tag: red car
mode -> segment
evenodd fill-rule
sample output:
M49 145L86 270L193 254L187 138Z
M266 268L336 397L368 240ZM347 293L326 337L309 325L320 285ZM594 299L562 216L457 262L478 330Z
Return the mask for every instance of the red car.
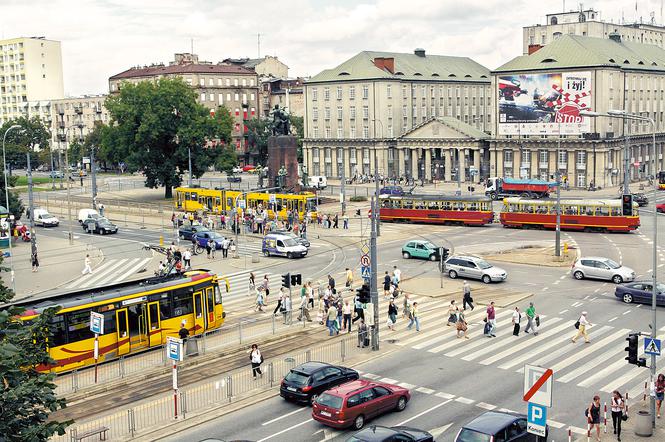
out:
M656 208L657 212L661 213L665 213L665 203L660 203L662 204L656 204Z
M242 167L242 171L245 172L249 172L255 170L257 166L251 165L246 165Z
M405 409L410 397L409 390L399 386L384 383L364 380L356 380L328 390L319 395L313 404L312 413L312 418L326 425L340 429L351 427L356 430L360 430L368 420L392 410L401 411Z

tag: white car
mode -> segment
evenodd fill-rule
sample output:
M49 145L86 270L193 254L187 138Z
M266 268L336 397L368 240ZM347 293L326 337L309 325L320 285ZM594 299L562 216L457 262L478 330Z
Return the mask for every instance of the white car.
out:
M99 214L96 210L92 209L81 209L78 214L78 220L79 224L83 224L84 221L89 218L100 218Z
M33 211L34 217L34 221L35 225L40 225L43 227L57 227L59 224L59 220L54 216L50 214L44 209L34 209Z
M575 279L580 280L587 278L592 279L598 279L609 280L617 284L634 281L635 277L635 273L633 269L624 266L608 258L602 257L580 257L572 266L572 275Z
M235 168L234 166L232 170L234 174L238 173L242 173L243 171L243 169L241 167L237 166Z
M483 259L475 256L468 256L456 255L447 259L444 266L445 271L452 280L459 277L471 279L478 279L487 284L494 282L499 282L507 280L507 272L503 269L492 265Z

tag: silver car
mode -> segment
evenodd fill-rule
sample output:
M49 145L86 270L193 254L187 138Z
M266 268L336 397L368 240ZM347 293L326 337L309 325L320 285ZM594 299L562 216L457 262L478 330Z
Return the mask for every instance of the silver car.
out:
M503 269L493 266L481 258L473 256L465 256L458 255L450 257L446 260L444 270L452 280L458 277L470 279L478 279L487 284L494 282L499 282L507 279L507 272Z
M572 275L575 279L580 280L587 278L609 280L617 284L633 281L635 278L635 272L630 268L623 266L608 258L602 257L583 257L576 260L572 267Z

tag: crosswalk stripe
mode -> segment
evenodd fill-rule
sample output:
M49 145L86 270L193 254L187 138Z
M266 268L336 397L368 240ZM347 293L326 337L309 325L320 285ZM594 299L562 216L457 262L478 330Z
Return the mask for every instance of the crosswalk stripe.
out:
M474 348L484 343L479 340L469 343L464 340L457 339L453 339L436 347L427 350L431 353L437 354L449 348L459 346L463 343L465 348L468 347ZM497 323L502 316L512 313L507 310L502 312L498 312L496 315ZM479 324L469 324L469 330L474 329L479 325L484 328L484 322ZM450 335L454 337L454 334Z
M93 275L83 275L78 278L66 286L68 288L75 288L81 284L85 281L95 276L95 271L102 271L115 263L115 260L107 260L101 264L97 269L93 269Z
M120 276L119 280L122 281L129 277L131 275L138 272L138 271L146 265L152 259L150 258L144 258L144 259L124 273L124 274Z
M632 367L623 375L616 379L612 382L600 388L600 390L606 392L610 392L614 391L617 387L617 385L623 385L627 383L632 380L632 379L644 374L644 367ZM643 347L639 351L638 358L644 356ZM626 361L622 358L619 362L621 362L625 365ZM658 339L662 340L664 338L662 336L658 336Z
M461 348L456 349L446 353L446 356L452 357L456 356L465 352L464 348L469 349L473 349L483 345L487 342L481 340L477 340L473 342L467 343ZM504 318L512 314L510 310L504 310L496 313L497 328ZM482 322L478 324L473 323L469 323L469 330L478 326L484 327L485 322ZM445 343L444 345L435 348L439 351L447 348ZM453 345L460 345L457 343L463 341L455 340ZM485 316L484 312L479 316L483 317Z
M610 357L619 352L618 348L611 348L611 349L601 354L594 359L586 362L581 366L558 378L557 380L561 382L568 382L573 379L594 368L604 362L611 360ZM624 336L630 330L626 329L622 329L591 345L596 345L601 348L606 348L613 341Z
M438 342L445 339L449 338L449 335L439 329L434 329L434 330L427 332L424 334L417 336L408 341L416 342L422 338L427 338L433 335L437 335L433 338L425 341L413 346L412 348L417 349L422 349ZM474 319L479 319L481 315L484 315L484 313L478 312L478 314L472 314L467 317L467 323L471 323ZM456 330L454 326L451 326L451 330ZM448 318L442 318L447 323Z
M138 258L134 258L127 260L123 260L122 265L112 270L105 273L95 284L100 285L116 282L123 279L117 277L124 272L129 268L132 267L142 259Z
M93 275L86 275L82 276L77 284L74 284L74 286L83 287L90 287L96 284L96 282L102 278L110 271L124 264L124 260L111 260L107 265L103 265L96 269L93 269Z

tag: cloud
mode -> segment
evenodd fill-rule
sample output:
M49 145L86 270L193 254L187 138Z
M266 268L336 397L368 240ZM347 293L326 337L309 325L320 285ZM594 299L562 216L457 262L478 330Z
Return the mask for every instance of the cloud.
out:
M136 65L172 61L174 52L188 52L193 38L194 49L201 59L216 62L228 57L257 56L257 34L261 33L261 55L276 55L290 67L290 75L314 75L322 70L334 67L362 50L410 52L417 47L423 47L431 54L467 56L493 69L522 53L522 27L545 22L545 13L560 12L561 3L552 1L514 0L508 3L503 0L371 0L291 0L287 2L227 0L223 2L210 0L81 0L75 2L68 0L3 0L2 17L24 17L20 20L3 20L0 29L4 38L39 35L62 42L66 94L107 93L108 77ZM626 21L650 21L650 12L654 11L656 21L661 22L660 0L639 1L637 14L634 0L617 0L610 2L594 0L583 5L601 11L603 19L620 21L623 13ZM577 8L577 3L569 1L568 9Z

